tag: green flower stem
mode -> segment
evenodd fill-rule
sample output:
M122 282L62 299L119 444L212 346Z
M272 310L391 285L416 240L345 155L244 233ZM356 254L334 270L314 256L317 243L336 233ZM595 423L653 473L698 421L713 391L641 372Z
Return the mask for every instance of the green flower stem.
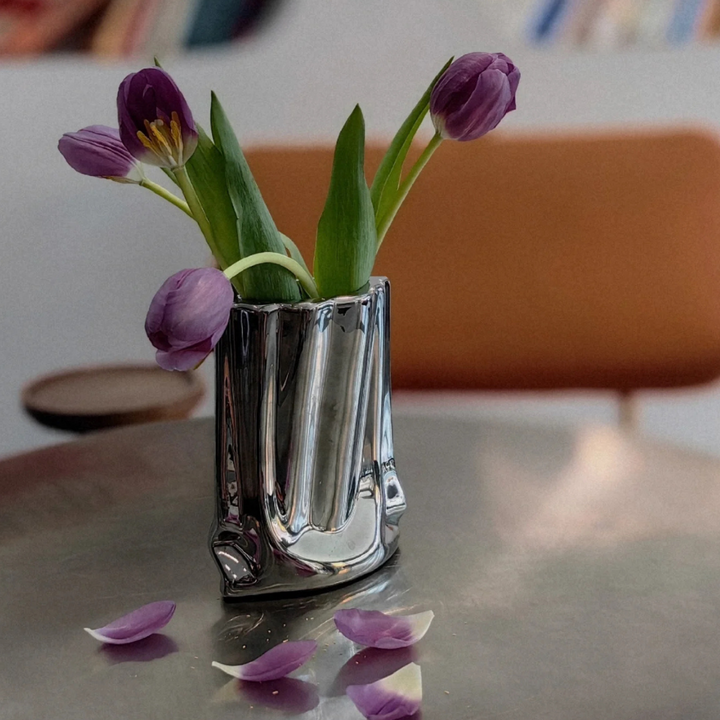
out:
M272 252L260 252L252 255L234 263L224 270L224 274L230 279L250 268L265 263L271 263L279 265L285 268L294 274L311 300L319 297L318 290L313 278L298 262L287 256L280 253Z
M139 185L150 190L156 194L179 208L189 216L194 217L187 203L160 185L146 178L145 178L140 181Z
M438 132L436 133L409 172L407 176L398 189L394 202L379 222L377 228L377 248L379 249L388 230L393 221L395 216L418 176L432 155L441 143L443 139Z
M222 255L215 241L213 232L187 172L186 168L184 166L172 169L173 173L190 209L192 217L196 220L205 239L214 257L223 268L226 264Z

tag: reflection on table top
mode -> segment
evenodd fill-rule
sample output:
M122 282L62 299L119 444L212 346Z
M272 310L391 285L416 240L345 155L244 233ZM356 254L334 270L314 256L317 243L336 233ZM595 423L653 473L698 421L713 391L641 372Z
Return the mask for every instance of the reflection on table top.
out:
M424 671L423 720L474 720L478 718L644 720L717 718L720 705L720 461L636 439L604 427L573 430L511 425L400 413L395 418L398 467L410 507L402 522L401 551L384 569L357 583L314 596L225 604L219 598L219 579L206 546L213 505L213 425L207 420L135 427L101 434L0 462L0 638L0 719L215 720L240 717L351 720L361 717L343 691L347 685L374 681L414 659ZM432 609L437 616L427 636L414 649L392 652L362 651L336 632L331 618L338 605L404 613ZM316 638L321 648L313 660L280 685L245 687L210 667L213 660L235 665L286 639ZM100 626L142 604L159 599L175 599L178 611L163 633L134 646L102 648L81 629Z

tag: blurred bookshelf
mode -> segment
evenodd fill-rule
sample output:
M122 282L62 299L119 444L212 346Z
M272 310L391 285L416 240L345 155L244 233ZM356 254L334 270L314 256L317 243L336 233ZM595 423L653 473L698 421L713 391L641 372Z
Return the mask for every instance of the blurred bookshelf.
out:
M512 11L512 21L524 42L536 47L606 48L610 49L636 46L642 48L665 48L720 41L720 0L518 0Z
M259 31L274 18L276 8L293 0L0 0L0 56L29 56L52 52L86 52L105 57L168 55L194 48L220 45L240 40ZM646 48L672 47L720 41L720 0L476 0L475 12L468 3L453 12L453 17L482 17L486 32L492 27L492 37L501 42L540 48L560 47L613 49L636 46ZM425 0L425 4L443 3L449 0Z
M0 56L31 56L57 52L86 52L105 57L123 57L136 55L169 54L191 48L223 44L238 40L255 31L268 19L282 0L0 0Z

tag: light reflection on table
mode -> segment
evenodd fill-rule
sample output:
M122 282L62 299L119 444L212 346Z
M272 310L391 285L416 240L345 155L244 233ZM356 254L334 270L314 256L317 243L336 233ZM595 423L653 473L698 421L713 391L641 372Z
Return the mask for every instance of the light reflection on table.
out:
M205 545L212 512L212 423L203 421L129 428L0 462L0 636L4 640L0 666L0 719L76 720L275 718L301 716L310 720L352 720L361 717L343 691L347 685L374 681L412 661L422 666L424 686L423 720L473 720L486 717L619 720L716 719L720 702L720 461L624 435L606 426L572 430L396 414L397 466L409 500L399 554L379 572L354 584L312 596L225 604L219 598L217 573ZM337 607L359 607L404 613L432 609L437 616L426 638L410 650L382 652L358 648L337 633L331 618ZM318 655L291 677L272 686L247 686L209 667L212 660L228 664L245 662L282 640L317 639ZM133 646L110 648L97 645L81 628L98 626L146 602L165 598L177 601L177 614L163 632Z

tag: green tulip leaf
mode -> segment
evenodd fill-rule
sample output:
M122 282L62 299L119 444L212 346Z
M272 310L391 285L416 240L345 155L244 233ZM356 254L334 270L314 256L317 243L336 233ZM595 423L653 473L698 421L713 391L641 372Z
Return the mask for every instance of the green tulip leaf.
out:
M224 160L224 173L221 177L226 186L231 204L234 209L241 259L263 251L285 254L285 247L244 156L234 132L218 99L213 92L211 103L211 124L213 139ZM297 281L291 272L279 266L269 264L253 267L243 274L244 298L261 302L292 302L300 300L301 296Z
M365 130L363 117L360 107L356 106L340 132L336 145L329 191L325 206L318 225L314 262L315 278L320 295L327 298L355 293L367 284L374 264L377 238L373 206L364 171Z
M449 59L433 80L419 101L404 122L393 139L376 173L371 189L371 194L375 215L376 226L379 227L381 220L393 205L399 188L402 170L408 152L413 140L429 109L430 99L434 86L453 61L453 57Z
M221 153L204 131L198 126L198 146L187 163L186 168L197 197L211 227L215 243L220 257L215 258L223 269L234 263L241 258L238 240L236 217L225 182L225 162Z

